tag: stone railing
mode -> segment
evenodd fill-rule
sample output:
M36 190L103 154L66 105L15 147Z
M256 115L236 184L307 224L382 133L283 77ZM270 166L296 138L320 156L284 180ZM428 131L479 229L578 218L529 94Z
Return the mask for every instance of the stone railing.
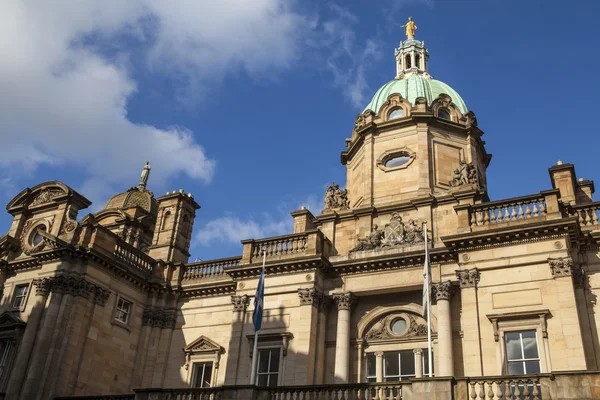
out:
M263 257L263 250L266 250L266 254L267 260L274 260L321 254L329 251L330 244L321 231L315 229L308 231L294 234L255 240L253 239L241 241L244 246L244 250L241 263L244 264L256 262L260 262Z
M241 259L240 255L237 257L233 257L207 261L203 262L188 264L184 273L183 280L192 280L203 279L218 278L226 276L225 269L239 266Z
M144 272L151 272L155 264L155 260L140 251L131 245L119 239L117 240L113 254L118 258L125 262L130 266Z
M123 395L115 395L85 396L63 397L55 397L54 400L135 400L135 394L127 394Z
M572 216L576 216L579 218L579 222L582 227L595 229L599 227L600 223L600 202L596 202L590 204L577 206L573 206L569 208L569 214Z
M220 387L214 388L195 388L173 389L135 389L136 395L135 400L224 400L224 388ZM242 387L236 392L243 392ZM238 399L246 399L243 396Z
M471 227L494 225L543 217L547 214L547 205L544 195L538 194L497 201L473 205L470 207L469 218L469 223Z
M332 385L302 386L279 387L270 389L270 393L269 400L315 400L346 399L403 400L402 391L403 386L410 385L410 382L403 383L397 382L390 382L380 384L354 384Z
M513 399L542 400L542 389L540 383L542 379L549 379L549 377L531 376L523 376L521 377L509 377L471 378L466 381L468 388L468 398L472 400L496 400Z

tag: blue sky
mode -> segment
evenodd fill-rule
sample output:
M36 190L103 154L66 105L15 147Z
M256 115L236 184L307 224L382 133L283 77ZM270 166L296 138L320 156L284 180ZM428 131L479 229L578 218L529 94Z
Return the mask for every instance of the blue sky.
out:
M411 15L418 25L417 38L425 41L430 53L429 73L456 89L477 116L493 160L488 170L489 193L492 200L527 194L550 188L547 169L559 160L574 163L579 177L597 179L598 116L597 94L600 88L598 49L600 1L561 1L439 0L315 1L253 0L151 1L147 0L65 1L42 2L7 0L0 18L0 49L5 56L0 66L0 200L4 205L23 188L48 180L62 180L95 203L88 212L98 211L110 196L136 184L146 159L153 165L149 185L156 195L182 188L193 193L202 207L197 214L191 260L241 255L240 239L281 234L292 231L290 212L306 204L316 215L321 211L323 191L332 181L345 185L345 171L339 159L356 117L379 87L395 76L393 51L404 34L399 27ZM12 217L2 212L0 223L7 231Z

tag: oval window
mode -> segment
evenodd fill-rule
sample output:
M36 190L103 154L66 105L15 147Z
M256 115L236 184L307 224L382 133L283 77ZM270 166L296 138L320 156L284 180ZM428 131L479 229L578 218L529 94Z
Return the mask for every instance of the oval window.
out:
M411 157L407 155L399 155L387 160L384 164L386 168L391 168L401 166L408 163L411 159Z
M46 232L47 228L45 225L38 225L33 231L30 237L30 245L34 247L38 245L42 242L43 238L43 237L40 233L40 231Z
M401 334L406 330L407 326L407 321L402 318L398 318L393 321L391 325L391 329L394 334Z
M400 108L399 108L391 111L388 115L388 120L396 119L401 118L405 116L404 109Z
M449 111L446 109L439 109L437 113L438 118L444 119L447 120L451 120L451 116Z

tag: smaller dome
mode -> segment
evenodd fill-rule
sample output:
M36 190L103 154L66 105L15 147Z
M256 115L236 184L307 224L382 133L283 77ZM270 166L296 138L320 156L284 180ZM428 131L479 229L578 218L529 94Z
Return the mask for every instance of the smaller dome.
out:
M451 97L453 102L460 110L463 114L467 113L468 109L462 98L456 91L446 84L440 81L422 76L423 75L413 74L406 78L396 79L390 81L381 87L375 94L370 103L366 106L365 111L370 110L378 114L380 108L391 94L399 94L404 98L414 105L416 98L421 97L426 98L428 105L441 94L445 94Z
M158 204L152 192L143 187L138 186L130 188L126 192L115 195L109 199L104 208L105 209L110 209L114 208L121 209L125 209L138 206L151 214L156 215L158 208Z

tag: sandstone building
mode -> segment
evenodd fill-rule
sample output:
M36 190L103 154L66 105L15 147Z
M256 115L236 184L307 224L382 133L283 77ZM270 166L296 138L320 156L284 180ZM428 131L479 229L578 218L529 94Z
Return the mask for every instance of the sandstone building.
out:
M90 201L58 180L22 190L6 207L15 220L0 239L0 282L3 288L0 315L0 390L9 399L49 399L59 396L124 394L137 397L171 394L243 399L262 391L277 399L295 393L377 396L389 398L509 398L509 392L525 398L589 398L600 396L598 369L600 365L599 318L595 310L600 288L599 217L593 181L577 179L573 164L559 163L549 169L548 191L494 201L488 199L486 170L491 161L476 117L456 91L429 75L429 54L423 42L410 37L395 50L396 77L381 87L358 118L340 158L347 171L346 190L332 184L325 195L325 209L317 216L305 208L292 212L293 232L284 236L243 240L243 254L225 259L190 263L188 259L195 214L201 208L192 195L178 190L156 198L148 188L149 166L145 167L140 184L112 197L101 212L84 215ZM254 334L250 316L264 249L266 249L265 315L258 339L258 386L272 389L248 389ZM427 331L422 306L424 238L429 237L433 285L432 329L434 378L428 378Z

